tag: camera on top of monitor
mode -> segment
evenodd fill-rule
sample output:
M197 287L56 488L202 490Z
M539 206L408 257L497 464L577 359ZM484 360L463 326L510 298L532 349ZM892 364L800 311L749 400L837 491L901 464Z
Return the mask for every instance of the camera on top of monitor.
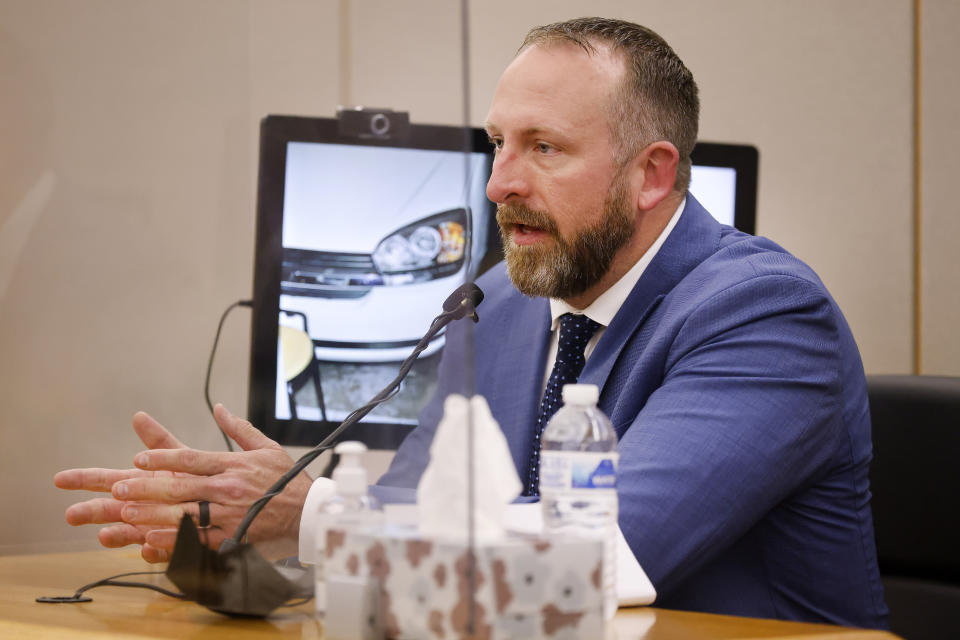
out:
M390 139L403 140L409 135L410 127L409 112L380 108L369 108L360 106L352 107L341 107L337 108L338 130L340 135L345 136L369 139Z

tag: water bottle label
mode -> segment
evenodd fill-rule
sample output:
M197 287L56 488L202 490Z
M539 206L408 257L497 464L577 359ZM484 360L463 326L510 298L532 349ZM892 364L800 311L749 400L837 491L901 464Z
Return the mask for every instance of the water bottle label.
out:
M614 490L616 486L616 469L618 461L618 454L614 452L588 452L552 451L541 451L540 485L541 493L545 490L606 489Z

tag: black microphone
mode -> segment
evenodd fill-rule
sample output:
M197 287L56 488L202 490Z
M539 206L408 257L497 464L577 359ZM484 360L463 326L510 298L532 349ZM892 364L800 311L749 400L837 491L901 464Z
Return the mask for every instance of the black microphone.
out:
M442 306L445 312L456 312L454 319L459 319L463 317L470 317L474 322L478 322L479 319L474 309L481 303L485 295L480 288L473 282L467 282L456 289L444 302Z
M485 298L482 290L475 283L469 282L457 288L443 303L443 312L434 318L428 330L402 364L396 377L366 404L355 410L319 444L305 454L260 498L252 504L231 538L224 541L217 553L206 547L201 540L203 532L197 530L191 518L186 515L182 518L174 550L166 574L187 598L218 612L230 615L263 616L298 594L297 589L274 569L252 545L241 542L253 521L271 499L282 492L286 485L324 451L334 446L344 431L364 417L380 404L393 397L416 360L444 326L467 316L478 322L475 308Z

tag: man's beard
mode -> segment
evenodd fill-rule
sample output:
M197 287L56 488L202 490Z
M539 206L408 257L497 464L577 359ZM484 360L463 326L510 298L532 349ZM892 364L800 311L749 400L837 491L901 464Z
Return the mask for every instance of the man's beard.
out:
M618 176L614 180L603 205L604 215L600 221L579 231L571 241L561 236L555 223L546 212L531 209L522 204L498 204L497 218L503 243L508 275L519 291L528 296L564 299L579 296L598 283L607 272L618 250L626 244L633 235L635 221L633 211L629 205L624 181ZM506 230L516 224L527 225L546 232L552 237L553 242L541 242L523 246L515 244L510 237L513 231Z

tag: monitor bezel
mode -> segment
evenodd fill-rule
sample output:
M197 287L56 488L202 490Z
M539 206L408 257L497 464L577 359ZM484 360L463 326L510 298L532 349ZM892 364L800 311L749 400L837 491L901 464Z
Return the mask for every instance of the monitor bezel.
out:
M758 148L751 145L707 142L698 142L691 154L692 165L733 168L736 172L734 211L734 228L755 236L759 156Z
M252 324L247 414L250 421L269 437L286 446L314 446L335 429L339 423L297 419L277 419L276 414L277 341L281 275L282 231L287 145L291 142L305 142L482 153L492 156L492 148L483 129L450 126L412 124L400 135L393 137L365 137L341 134L337 118L269 115L261 120ZM371 449L396 449L414 425L382 423L370 419L352 426L348 438L364 442Z

